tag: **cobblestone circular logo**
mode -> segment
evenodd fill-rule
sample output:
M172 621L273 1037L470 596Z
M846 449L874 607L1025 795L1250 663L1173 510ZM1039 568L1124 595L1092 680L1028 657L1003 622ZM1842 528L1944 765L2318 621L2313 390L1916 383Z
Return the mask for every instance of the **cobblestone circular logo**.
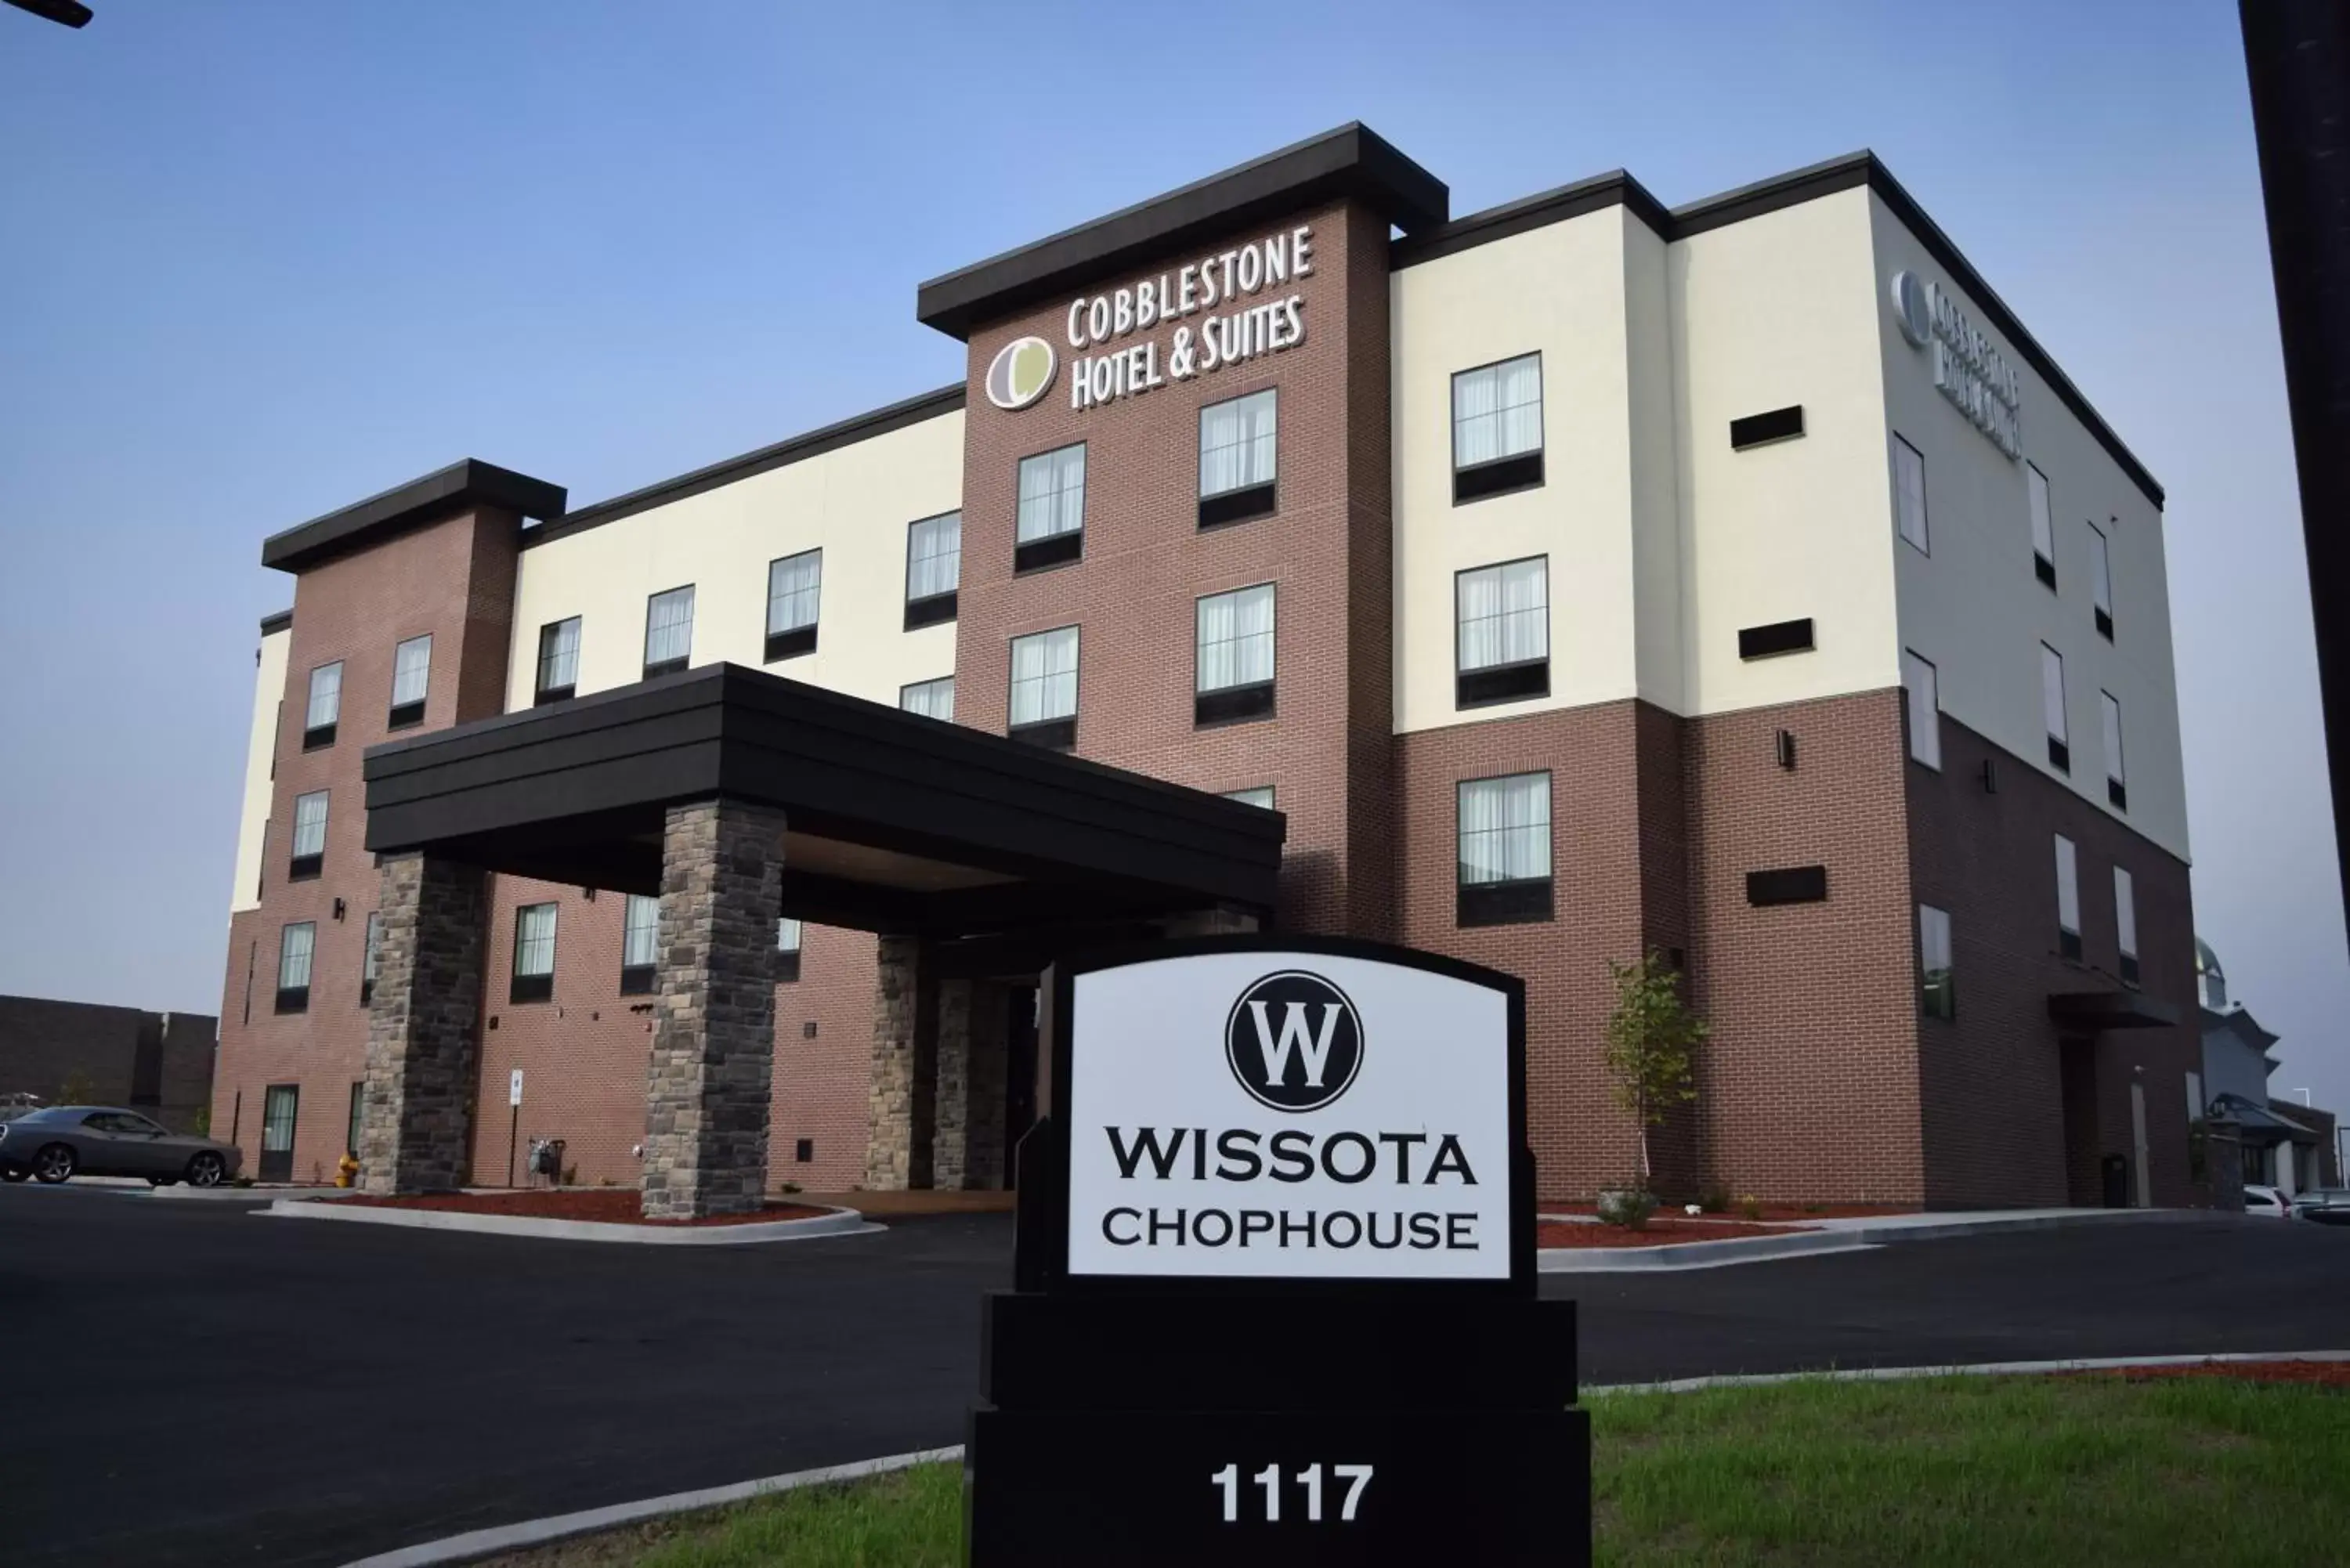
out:
M1891 298L1902 335L1913 347L1923 348L1929 341L1931 330L1930 306L1925 285L1912 272L1901 271L1895 275L1890 284Z
M1363 1061L1364 1043L1360 1015L1342 991L1322 976L1301 971L1284 971L1263 976L1243 991L1228 1015L1225 1044L1228 1063L1237 1081L1255 1100L1280 1112L1303 1113L1324 1108L1338 1099L1353 1083Z
M1056 357L1051 345L1043 338L1032 336L1016 339L1001 348L990 365L985 379L985 390L991 401L999 408L1013 411L1032 405L1052 386L1056 369Z

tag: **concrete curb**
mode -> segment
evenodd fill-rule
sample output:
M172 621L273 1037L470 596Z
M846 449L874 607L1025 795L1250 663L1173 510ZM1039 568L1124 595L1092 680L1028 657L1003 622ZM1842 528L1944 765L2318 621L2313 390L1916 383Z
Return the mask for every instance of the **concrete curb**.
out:
M258 1213L267 1217L342 1221L525 1238L649 1245L737 1245L881 1232L886 1227L870 1223L853 1209L837 1209L808 1219L712 1226L652 1226L349 1204L301 1199L276 1200Z
M715 1508L775 1493L846 1481L961 1458L963 1449L958 1445L806 1470L468 1532L356 1560L344 1568L434 1568L531 1548L671 1514Z
M1877 1247L2007 1231L2045 1230L2070 1226L2190 1220L2210 1217L2201 1210L2109 1210L2019 1211L2012 1215L1977 1216L1940 1222L1907 1216L1769 1235L1639 1247L1544 1249L1537 1254L1537 1272L1556 1273L1664 1271L1710 1268L1804 1255L1820 1255L1871 1250Z
M2350 1349L2199 1354L1826 1370L1788 1373L1711 1376L1654 1382L1586 1386L1578 1396L1663 1392L1691 1392L1709 1388L1765 1386L1804 1381L1877 1381L1964 1376L2022 1376L2141 1368L2292 1361L2318 1362L2350 1361Z

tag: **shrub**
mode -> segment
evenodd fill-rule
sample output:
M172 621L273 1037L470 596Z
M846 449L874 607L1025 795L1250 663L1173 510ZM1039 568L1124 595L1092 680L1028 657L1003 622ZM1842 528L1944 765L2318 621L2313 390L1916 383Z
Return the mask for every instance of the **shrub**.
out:
M1740 1196L1736 1205L1741 1217L1749 1220L1759 1220L1762 1215L1762 1205L1759 1198L1752 1194Z

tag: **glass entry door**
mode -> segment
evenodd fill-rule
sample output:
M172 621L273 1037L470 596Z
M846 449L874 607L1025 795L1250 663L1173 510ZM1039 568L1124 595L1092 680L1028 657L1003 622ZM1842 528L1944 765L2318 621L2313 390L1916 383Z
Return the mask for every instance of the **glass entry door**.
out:
M264 1181L289 1182L292 1179L294 1140L299 1090L296 1085L273 1085L266 1087L258 1178Z

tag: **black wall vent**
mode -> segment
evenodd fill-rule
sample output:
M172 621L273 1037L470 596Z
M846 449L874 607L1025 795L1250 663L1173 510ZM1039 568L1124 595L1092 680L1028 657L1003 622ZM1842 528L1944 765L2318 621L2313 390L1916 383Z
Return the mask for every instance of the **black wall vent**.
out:
M1804 432L1804 411L1801 404L1731 421L1730 438L1732 450L1742 450L1803 436Z
M1823 901L1828 897L1825 867L1816 865L1750 872L1747 876L1747 896L1750 906L1763 907L1785 904Z
M1815 646L1813 618L1804 618L1742 628L1739 633L1739 650L1742 659L1752 659L1814 649Z

